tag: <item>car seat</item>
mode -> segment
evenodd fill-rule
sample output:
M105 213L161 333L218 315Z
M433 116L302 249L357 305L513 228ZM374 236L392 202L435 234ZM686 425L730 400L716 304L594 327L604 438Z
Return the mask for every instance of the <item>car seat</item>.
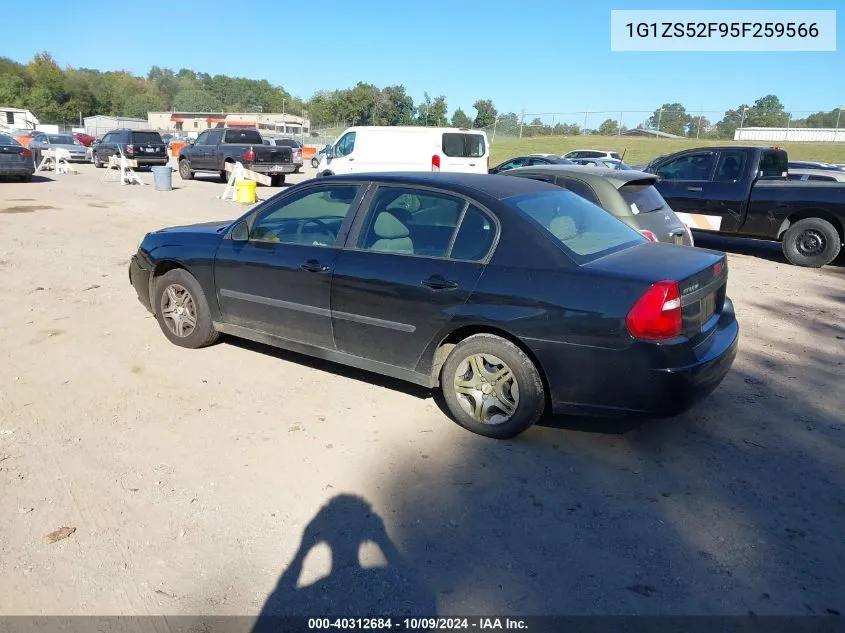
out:
M370 248L371 250L379 252L401 253L414 254L414 246L407 226L400 221L391 213L384 211L378 214L373 227L373 231L377 238Z

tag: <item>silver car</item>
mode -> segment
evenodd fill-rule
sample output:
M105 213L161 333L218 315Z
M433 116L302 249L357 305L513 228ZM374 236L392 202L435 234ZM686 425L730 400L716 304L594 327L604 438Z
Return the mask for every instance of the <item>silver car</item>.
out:
M44 150L53 149L62 149L67 150L70 155L69 161L74 162L89 162L88 148L78 141L71 134L55 134L37 133L30 144L29 148L34 154L36 166L40 165L43 155Z
M824 169L797 169L789 168L788 173L788 179L793 180L823 182L834 182L845 183L845 171L840 171Z
M265 145L290 147L292 155L292 162L296 167L293 173L299 173L304 164L302 148L302 144L294 139L288 138L283 138L263 137L263 141Z

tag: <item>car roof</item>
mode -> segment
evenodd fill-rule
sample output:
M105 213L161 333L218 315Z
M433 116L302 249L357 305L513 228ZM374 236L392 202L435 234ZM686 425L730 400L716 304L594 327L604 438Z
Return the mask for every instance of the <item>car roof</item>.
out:
M516 178L500 175L469 173L435 172L385 172L380 173L358 173L340 176L326 177L335 180L353 181L368 180L391 184L403 184L445 188L469 195L479 193L498 200L503 200L510 197L543 190L558 190L559 188L552 184L528 179Z
M794 169L789 169L789 174L808 175L817 175L832 178L840 182L845 182L845 172L829 169L796 168Z
M579 165L554 164L556 165L548 165L518 168L509 170L508 174L525 174L570 175L586 182L604 180L611 182L617 189L630 182L646 180L655 183L658 179L655 175L641 171L607 168Z

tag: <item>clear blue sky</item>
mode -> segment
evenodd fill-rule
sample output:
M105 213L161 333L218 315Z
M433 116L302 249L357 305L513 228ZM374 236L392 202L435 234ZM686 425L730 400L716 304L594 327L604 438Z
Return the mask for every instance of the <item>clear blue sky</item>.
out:
M552 113L591 110L652 110L665 102L680 102L690 110L725 110L770 93L778 95L791 112L845 107L845 47L840 34L836 52L778 53L631 53L610 51L610 9L839 9L838 22L842 28L845 5L842 0L713 2L601 2L539 0L523 3L500 0L428 0L421 2L378 0L299 2L155 0L125 5L88 0L44 0L26 5L26 23L39 27L8 29L0 48L0 54L25 63L39 50L48 50L61 65L130 71L144 76L151 65L265 79L305 99L317 90L350 87L360 80L378 85L403 84L417 103L425 93L447 96L450 112L459 106L472 115L476 98L491 98L500 112ZM634 114L624 117L628 125L643 119L644 115Z

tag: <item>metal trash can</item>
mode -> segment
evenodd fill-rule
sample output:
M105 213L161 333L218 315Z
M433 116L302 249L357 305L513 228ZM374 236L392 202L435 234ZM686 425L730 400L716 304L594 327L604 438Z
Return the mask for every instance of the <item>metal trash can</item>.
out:
M155 166L151 168L154 179L154 189L160 191L168 191L172 190L172 175L173 169L169 166Z

